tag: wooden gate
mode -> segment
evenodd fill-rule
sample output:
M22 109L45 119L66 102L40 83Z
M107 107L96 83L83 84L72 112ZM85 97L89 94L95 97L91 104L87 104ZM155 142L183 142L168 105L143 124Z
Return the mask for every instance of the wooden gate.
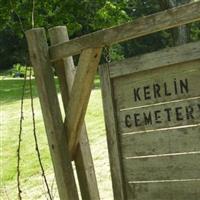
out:
M113 177L113 185L117 194L124 188L125 199L132 200L195 200L200 199L200 88L200 42L197 42L148 54L141 56L128 59L118 63L112 64L101 68L102 89L109 150L111 161L111 166Z
M199 69L200 65L199 56L199 43L187 45L156 53L148 54L141 57L130 59L112 66L101 68L102 85L110 162L115 200L189 200L195 200L200 199L200 189L199 118L199 86ZM38 28L27 31L26 33L31 61L34 68L35 75L51 155L55 173L59 194L61 200L76 200L80 199L78 194L71 161L75 161L79 184L83 200L99 200L99 196L93 164L84 123L84 119L91 90L103 47L124 41L200 20L200 1L198 1L138 19L122 25L103 30L72 40L68 39L66 27L55 27L49 30L51 46L48 46L46 34L44 28ZM53 66L58 75L65 114L65 119L63 120L54 81ZM77 72L74 68L72 56L80 54Z

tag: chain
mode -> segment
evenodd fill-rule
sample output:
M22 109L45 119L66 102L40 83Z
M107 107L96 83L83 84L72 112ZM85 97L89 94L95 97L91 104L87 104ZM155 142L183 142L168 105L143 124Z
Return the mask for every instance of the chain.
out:
M24 106L24 100L26 84L27 76L27 67L26 65L25 71L25 75L23 84L21 100L21 105L20 112L21 110L20 114L21 112L20 119L20 126L18 138L18 142L17 155L17 180L18 196L19 200L22 200L22 194L21 196L22 191L21 188L20 175L21 175L20 171L20 167L21 155L20 157L21 149L22 133L23 128L24 112L23 114Z
M103 51L103 55L107 65L109 65L111 62L110 51L110 47L109 46L105 46Z
M37 136L36 131L36 129L35 115L34 106L33 96L32 85L32 78L31 80L32 74L32 68L30 68L29 83L30 93L31 103L32 119L33 129L33 133L35 144L35 148L37 155L39 164L42 172L42 176L44 180L45 185L47 190L47 194L48 194L50 200L53 200L48 183L44 168L42 163L41 156L39 148Z

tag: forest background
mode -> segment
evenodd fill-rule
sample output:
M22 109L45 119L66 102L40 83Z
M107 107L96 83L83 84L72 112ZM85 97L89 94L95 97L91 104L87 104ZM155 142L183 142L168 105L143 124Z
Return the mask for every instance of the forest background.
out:
M133 21L139 17L151 14L186 3L191 2L195 0L64 0L50 0L52 1L45 0L41 1L33 0L0 0L0 70L3 70L12 68L14 64L18 63L24 66L27 62L27 51L26 40L22 30L25 31L32 28L32 17L34 13L34 21L35 27L44 27L47 29L59 25L66 25L69 33L70 39L89 33L124 23L129 21ZM167 47L181 44L186 42L200 40L200 23L198 22L176 29L163 31L150 35L112 46L111 51L111 56L112 60L120 60L124 58L153 51Z

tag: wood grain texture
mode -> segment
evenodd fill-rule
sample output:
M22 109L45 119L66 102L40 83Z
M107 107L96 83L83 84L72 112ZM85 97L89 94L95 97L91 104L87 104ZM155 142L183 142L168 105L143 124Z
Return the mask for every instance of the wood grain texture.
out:
M57 185L59 194L61 200L79 200L72 167L71 162L71 157L68 150L67 145L67 138L65 132L60 109L57 95L54 80L54 76L51 67L49 59L48 50L48 46L46 38L45 30L42 28L36 28L38 29L33 29L26 32L26 36L28 43L30 57L34 70L38 92L43 115L49 146L52 160L54 168Z
M136 56L120 61L111 63L110 66L110 74L111 78L119 77L120 76L129 75L138 72L143 72L147 70L151 70L157 68L164 67L175 64L187 62L195 60L200 59L200 42L193 42L191 43L185 44L180 46L168 48L166 48L162 50L138 56Z
M94 166L92 158L90 149L86 147L90 146L89 145L89 141L87 135L82 134L84 130L84 132L86 132L86 128L85 125L83 125L79 143L77 147L77 151L75 157L75 161L76 171L78 176L80 189L81 191L82 200L100 200L99 192L95 173ZM79 152L81 152L80 156L79 153Z
M100 200L97 184L94 168L91 152L88 139L85 123L84 122L82 128L79 142L76 151L76 155L74 158L77 173L78 177L81 194L83 200ZM60 83L61 91L62 98L65 111L66 112L67 107L70 96L71 89L74 81L75 72L75 68L72 57L69 57L54 63L54 66ZM67 38L68 40L68 34L66 26L58 26L53 28L49 29L50 40L52 45L63 41Z
M93 84L94 79L99 62L101 55L101 49L97 48L98 49L88 49L83 51L80 56L77 71L74 79L74 83L72 87L69 102L67 106L66 112L66 116L65 121L69 135L69 148L72 155L75 155L76 148L80 138L80 134L83 123L91 91Z
M164 182L147 183L131 184L129 186L129 195L127 199L128 200L179 200L196 200L200 199L200 180L192 180L190 181L184 181Z
M182 63L166 67L153 70L144 71L140 73L134 73L134 74L116 78L113 81L115 99L117 110L155 104L156 103L166 102L174 100L187 99L187 98L196 97L200 96L200 83L199 79L200 75L200 60L190 62ZM184 87L182 86L187 86L188 92Z
M200 123L200 98L196 98L198 99L193 99L180 101L172 102L165 103L161 105L152 105L148 107L131 109L129 110L125 110L118 113L118 126L120 134L139 131L152 130L163 128L167 128L181 126L191 125Z
M190 153L192 154L187 153L189 154L171 155L165 155L141 157L136 158L124 159L123 162L125 176L127 181L145 181L164 180L168 180L191 179L200 179L200 153Z
M123 157L144 156L150 155L165 154L176 153L189 152L200 151L200 126L195 126L193 127L184 127L177 129L169 129L157 131L137 133L135 134L129 134L121 136L121 145L122 153Z
M111 169L112 183L114 195L114 199L117 200L124 200L126 199L124 189L122 170L121 163L121 158L119 146L118 141L116 125L116 120L114 112L112 92L112 88L110 80L108 67L106 64L105 66L101 66L100 71L101 87L102 91L103 103L105 122L107 138L108 147L110 164Z
M200 20L200 2L194 2L194 3L183 5L183 6L164 11L148 16L140 18L131 22L118 26L92 33L79 38L73 39L75 40L68 41L55 45L50 48L50 56L52 61L58 60L58 59L80 53L83 49L92 48L102 47L106 45L109 46L113 44L128 40L146 35L163 30L175 27L192 22Z

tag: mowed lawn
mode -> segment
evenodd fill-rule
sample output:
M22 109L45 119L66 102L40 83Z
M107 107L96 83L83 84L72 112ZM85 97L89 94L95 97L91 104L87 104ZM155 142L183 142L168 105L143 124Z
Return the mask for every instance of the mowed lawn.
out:
M1 176L0 195L2 199L17 199L16 167L17 165L17 151L19 130L20 110L20 102L22 91L23 80L18 80L12 79L10 80L0 80L0 125L1 147L0 153L1 171ZM96 172L101 198L103 200L112 200L112 194L108 159L103 114L101 93L99 87L99 79L95 79L94 88L91 95L86 117L86 124L89 136ZM33 137L32 117L31 112L29 83L27 80L26 86L24 106L24 114L21 153L21 164L20 168L21 174L22 191L23 199L31 200L40 199L47 199L46 193L35 149L35 143ZM54 199L58 199L58 195L56 191L55 177L54 176L44 127L41 111L34 80L33 81L33 89L36 124L40 152L41 152L42 161L45 169ZM60 94L58 94L59 98L60 100ZM63 112L62 105L61 108Z

